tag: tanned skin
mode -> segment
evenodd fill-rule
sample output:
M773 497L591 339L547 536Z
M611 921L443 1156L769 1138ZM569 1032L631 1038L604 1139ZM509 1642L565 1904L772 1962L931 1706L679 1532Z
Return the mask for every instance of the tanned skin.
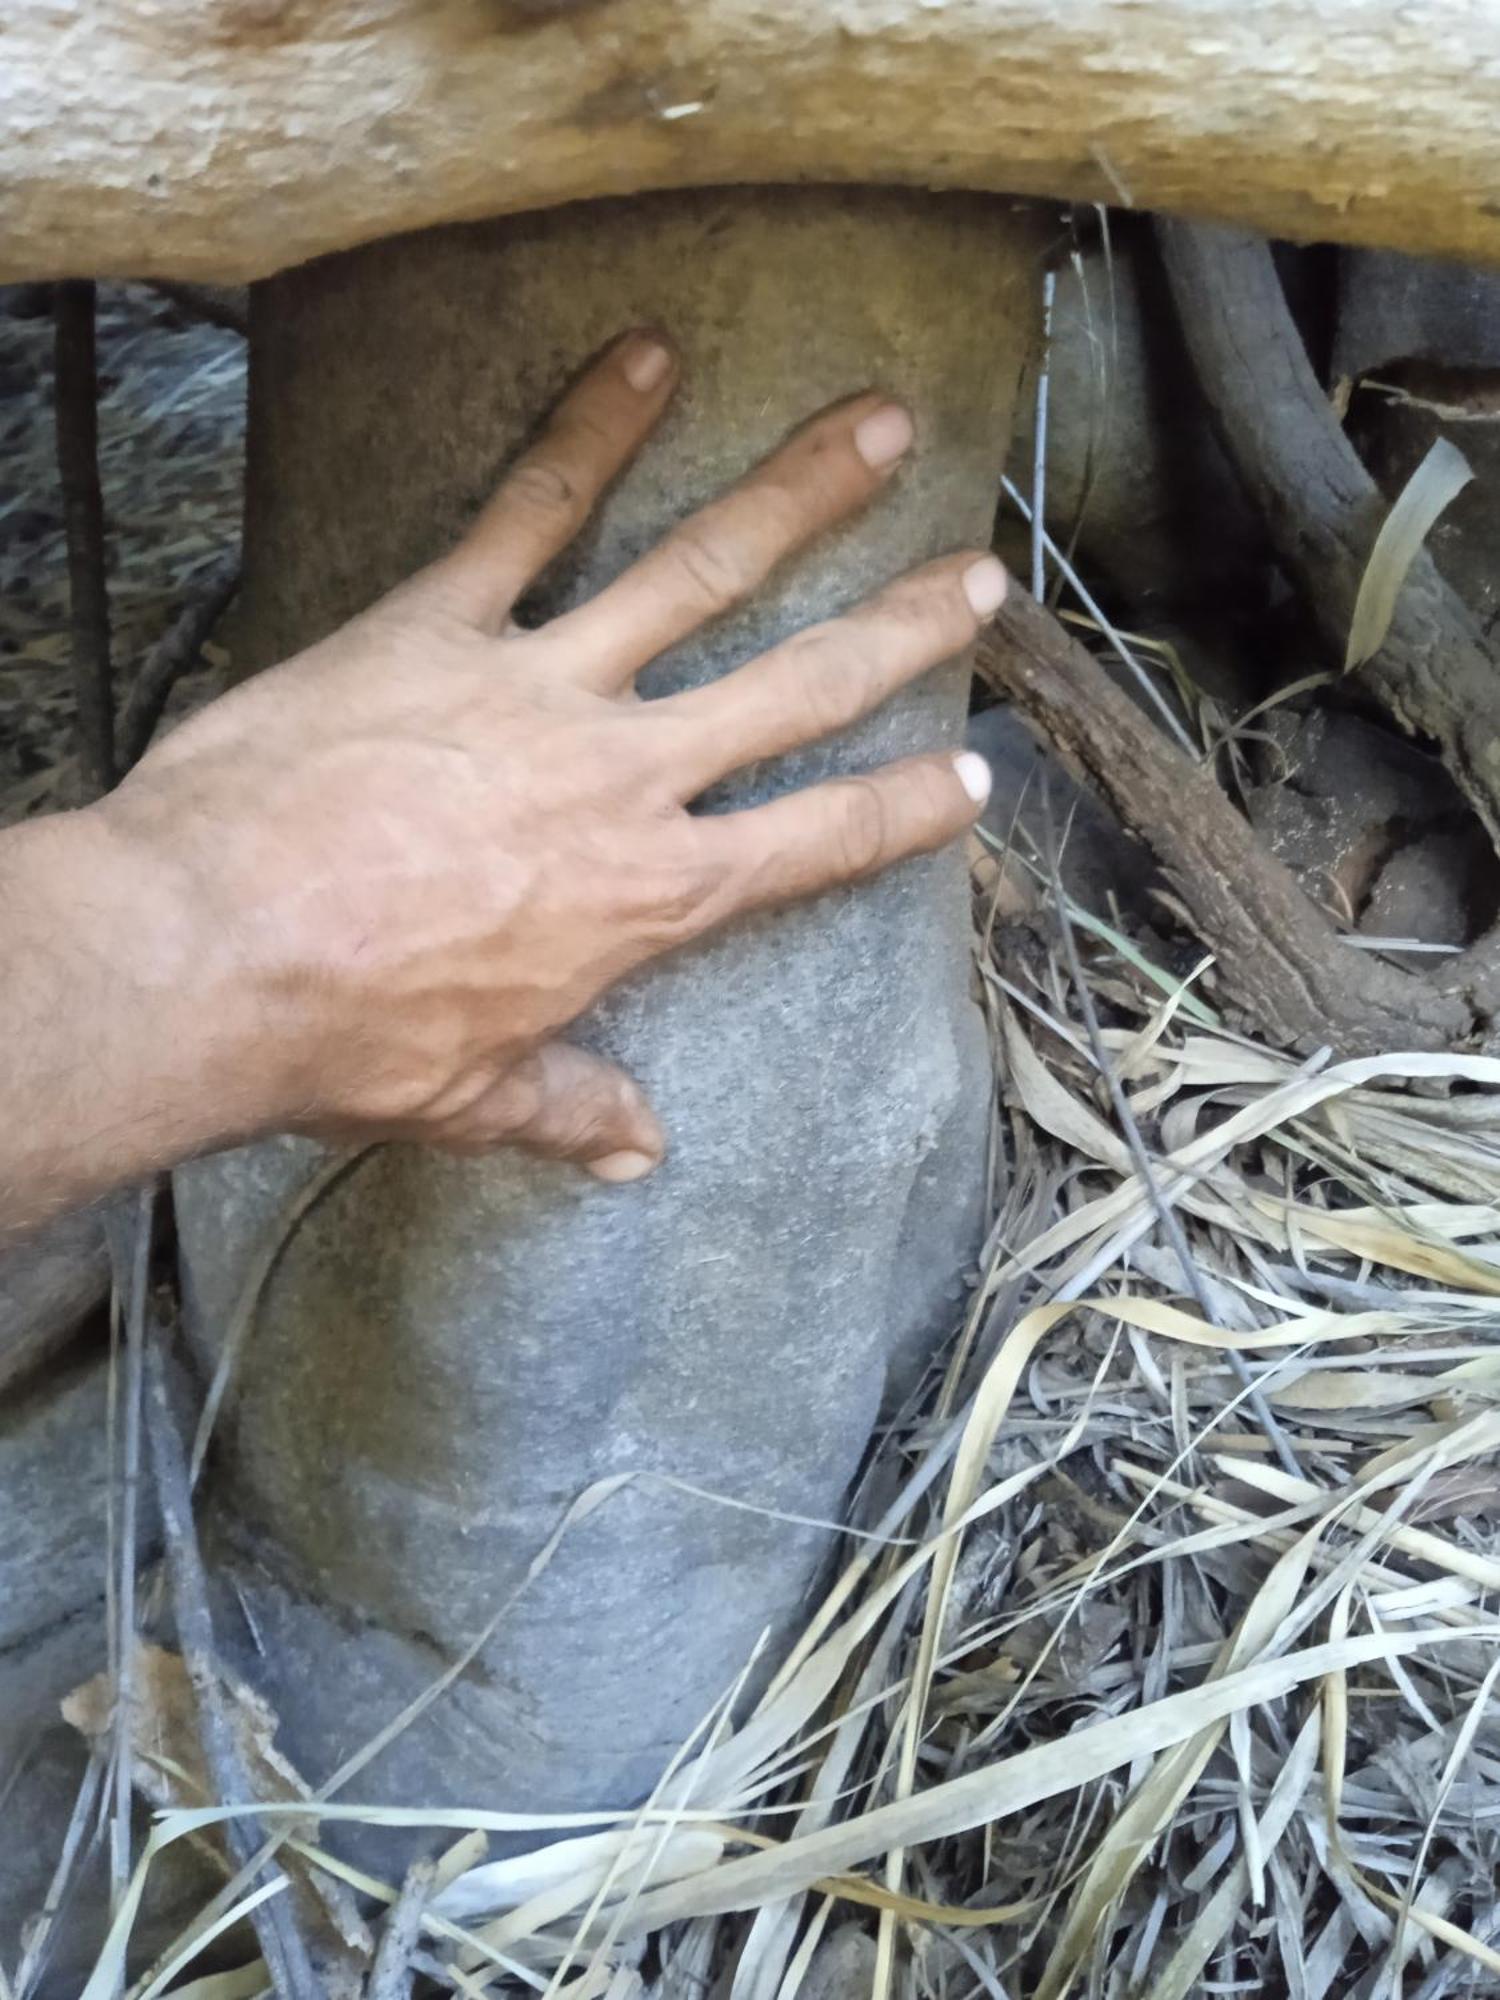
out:
M639 1088L617 1068L558 1037L622 974L740 917L860 879L954 839L976 819L989 785L982 759L940 752L814 786L750 810L694 817L687 804L726 773L842 728L966 645L1004 596L1004 573L990 554L972 550L918 568L846 615L804 631L707 687L644 703L633 692L639 669L756 589L780 561L873 500L913 442L908 413L872 392L818 415L737 486L684 523L591 601L534 631L510 621L513 602L577 533L609 481L641 446L672 395L678 362L659 334L626 334L580 381L456 547L330 638L214 702L161 742L106 799L0 835L0 1239L194 1155L269 1132L417 1141L468 1153L517 1144L623 1183L651 1171L667 1139Z

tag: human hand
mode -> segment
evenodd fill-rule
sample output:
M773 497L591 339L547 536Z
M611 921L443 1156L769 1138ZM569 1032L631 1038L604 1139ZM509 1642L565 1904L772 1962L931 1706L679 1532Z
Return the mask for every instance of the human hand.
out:
M852 882L953 839L976 819L989 785L981 758L939 753L821 784L747 811L694 817L688 803L727 772L841 729L968 643L1004 595L1003 570L978 550L925 565L848 614L799 633L716 683L655 701L636 699L633 678L651 659L754 591L779 561L874 497L912 439L906 412L870 393L822 413L729 493L695 515L594 599L532 632L510 622L515 599L577 533L603 489L643 442L671 395L676 361L654 335L619 341L583 378L456 548L331 637L210 706L159 745L97 810L143 868L176 885L181 935L215 942L201 957L199 998L253 1081L236 1125L350 1137L397 1137L468 1151L513 1143L582 1163L603 1179L635 1179L659 1160L665 1137L637 1086L612 1065L555 1037L622 974L741 915Z

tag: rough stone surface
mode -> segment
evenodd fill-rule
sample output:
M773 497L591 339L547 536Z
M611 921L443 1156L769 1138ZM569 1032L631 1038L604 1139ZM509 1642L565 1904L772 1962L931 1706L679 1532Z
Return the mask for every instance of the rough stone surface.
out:
M93 1210L60 1218L0 1255L0 1391L14 1392L14 1386L61 1349L109 1297L110 1259L99 1214Z
M1115 814L1095 794L1073 778L1053 753L1041 746L1012 708L998 704L971 717L966 740L989 760L995 780L982 823L999 842L1012 842L1023 856L1042 862L1054 832L1062 842L1059 871L1065 889L1084 909L1108 916L1114 901L1144 913L1155 868L1148 850L1124 830ZM1028 903L1041 899L1039 878L1011 862L1012 879Z
M212 1488L227 1590L224 1634L286 1722L281 1746L313 1782L388 1719L495 1612L574 1496L608 1474L666 1474L765 1508L834 1517L877 1415L887 1364L951 1324L972 1232L991 1090L969 976L963 858L953 852L686 953L616 993L581 1034L631 1067L659 1105L673 1148L660 1174L626 1190L504 1155L480 1164L390 1148L369 1159L310 1216L276 1270L227 1421ZM652 319L672 328L685 353L685 390L663 432L541 595L562 607L596 587L819 404L874 379L913 402L922 439L915 462L859 525L787 572L756 604L657 665L649 694L707 678L932 552L985 540L1040 283L1032 221L984 199L811 191L652 198L395 242L274 281L254 305L245 649L258 665L321 633L442 546L571 372L620 325ZM455 1690L360 1783L369 1796L613 1804L635 1796L797 1603L830 1544L827 1533L717 1506L642 1478L574 1528ZM311 1164L311 1148L287 1142L201 1164L179 1176L179 1209L197 1346L206 1365L257 1237ZM936 674L846 739L742 776L709 803L725 808L961 735L967 675L957 665Z
M1431 831L1395 851L1380 869L1361 916L1360 929L1373 936L1414 938L1428 943L1461 946L1470 942L1476 930L1470 893L1476 882L1476 863L1489 859L1488 874L1493 875L1493 859L1475 850L1485 844L1477 829ZM1433 962L1427 954L1392 952L1392 961L1413 970L1430 971Z
M102 1600L107 1556L105 1526L108 1476L107 1435L107 1370L98 1358L27 1395L8 1398L0 1422L0 1491L4 1504L5 1533L0 1542L0 1652L61 1621L95 1598ZM154 1506L143 1495L142 1542L154 1536Z
M826 1936L817 1947L800 1990L806 2000L858 2000L872 1990L876 1966L875 1941L872 1934L849 1922Z
M1339 258L1338 306L1332 353L1333 375L1354 378L1397 362L1419 360L1462 369L1500 369L1500 274L1449 262L1382 251L1346 250Z
M1226 604L1248 593L1264 556L1264 537L1232 468L1212 435L1207 407L1196 386L1149 230L1132 227L1132 218L1114 218L1108 240L1088 244L1057 270L1050 349L1046 469L1046 520L1050 532L1092 576L1112 584L1137 618L1145 607L1202 603L1222 626ZM1031 371L1018 405L1011 474L1024 493L1032 490L1037 382ZM1002 551L1023 578L1030 575L1030 528L1008 504L1002 511Z

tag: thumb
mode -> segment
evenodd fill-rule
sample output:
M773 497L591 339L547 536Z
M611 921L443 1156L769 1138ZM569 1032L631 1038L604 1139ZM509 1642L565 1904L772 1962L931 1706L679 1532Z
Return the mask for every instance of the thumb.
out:
M514 1145L546 1157L575 1162L603 1181L624 1182L642 1178L658 1165L667 1145L661 1125L640 1087L618 1066L564 1041L549 1042L514 1066L473 1105L465 1119L465 1142L489 1146Z

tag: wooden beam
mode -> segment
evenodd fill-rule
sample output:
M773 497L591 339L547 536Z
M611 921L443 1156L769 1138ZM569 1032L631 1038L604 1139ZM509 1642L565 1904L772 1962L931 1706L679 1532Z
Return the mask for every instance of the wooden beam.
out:
M979 188L1125 205L1239 223L1261 232L1500 262L1500 9L1462 0L1123 0L798 0L98 0L62 11L53 0L13 0L0 27L0 278L127 274L184 280L243 280L354 243L433 224L648 188L811 179Z

